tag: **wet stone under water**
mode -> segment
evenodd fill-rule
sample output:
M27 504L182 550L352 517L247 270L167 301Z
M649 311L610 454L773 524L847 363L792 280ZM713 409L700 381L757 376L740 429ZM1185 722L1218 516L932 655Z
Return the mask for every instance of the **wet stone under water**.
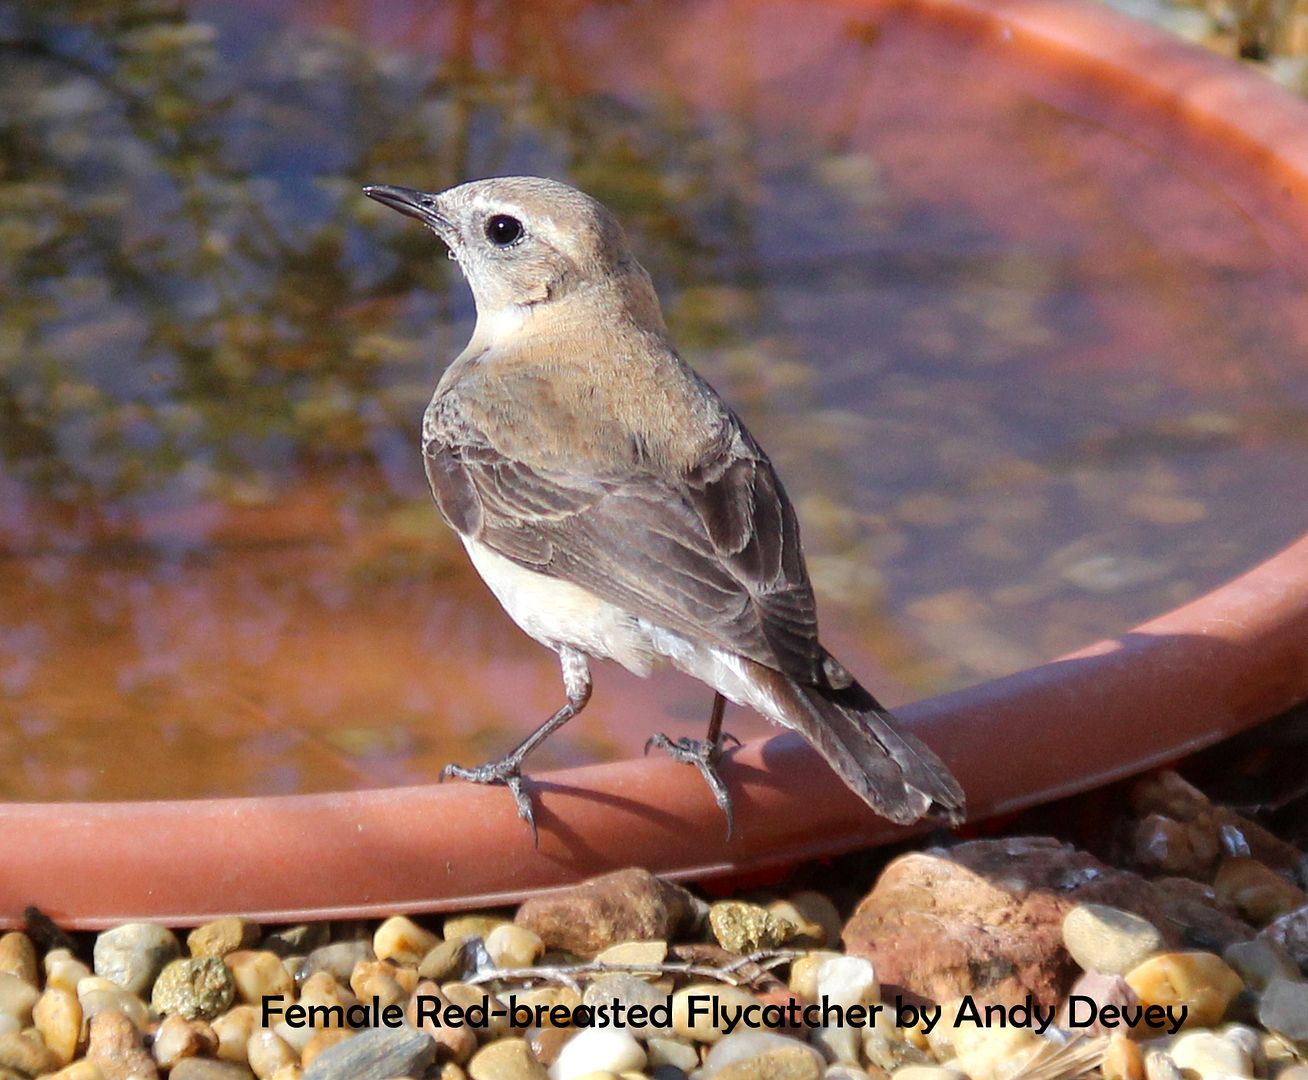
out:
M515 629L476 579L426 494L416 431L433 383L470 333L471 298L432 236L362 198L365 181L438 188L477 176L525 172L567 178L613 206L654 279L683 352L737 408L772 456L797 505L829 645L891 704L1023 668L1126 628L1216 586L1301 533L1308 458L1307 269L1290 225L1265 208L1257 178L1175 142L1145 117L1124 125L1094 87L1034 77L1018 57L902 15L809 5L583 5L567 21L524 4L304 5L31 4L0 4L0 799L124 798L298 791L430 780L444 761L476 762L504 751L562 701L554 658ZM699 732L711 694L675 674L643 682L601 665L591 708L532 759L536 769L638 752L654 722L673 735ZM766 725L734 709L727 726L746 737Z

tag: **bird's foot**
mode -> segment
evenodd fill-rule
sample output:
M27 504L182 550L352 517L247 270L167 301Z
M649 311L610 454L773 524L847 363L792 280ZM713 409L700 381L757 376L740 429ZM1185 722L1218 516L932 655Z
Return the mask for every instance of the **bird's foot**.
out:
M524 778L521 773L521 758L513 753L503 758L474 768L468 768L453 764L446 765L439 775L440 782L451 776L470 782L484 784L502 784L508 788L514 800L519 817L530 826L535 845L539 848L539 838L531 799L525 789Z
M731 840L734 829L734 818L731 797L716 767L721 758L724 744L729 741L739 747L741 741L733 735L724 732L717 740L704 740L682 737L674 741L665 734L659 733L650 737L644 747L646 755L652 747L657 747L677 761L695 766L704 778L714 797L715 801L726 817L726 839Z

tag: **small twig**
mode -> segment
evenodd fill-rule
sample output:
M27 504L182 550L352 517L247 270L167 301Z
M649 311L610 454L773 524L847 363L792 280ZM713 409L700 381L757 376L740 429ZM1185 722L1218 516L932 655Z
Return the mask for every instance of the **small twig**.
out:
M795 951L761 951L740 957L724 965L707 965L684 962L626 963L592 961L568 965L544 965L533 967L490 970L473 975L466 981L474 985L495 981L525 981L540 980L560 983L580 993L580 981L608 974L659 975L683 975L713 979L732 986L751 984L776 967L800 957L803 953ZM741 969L752 965L759 969L747 978L736 975Z

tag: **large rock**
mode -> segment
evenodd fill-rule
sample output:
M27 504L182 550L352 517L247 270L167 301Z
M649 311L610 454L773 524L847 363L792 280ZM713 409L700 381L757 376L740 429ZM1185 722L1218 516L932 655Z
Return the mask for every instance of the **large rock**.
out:
M1251 927L1199 900L1189 888L1148 882L1135 874L1110 868L1090 855L1050 838L1006 838L968 842L946 851L911 853L892 862L845 926L844 939L849 952L872 959L883 987L902 989L940 1003L969 993L988 1002L1018 1004L1030 993L1045 1006L1057 1004L1076 973L1076 966L1063 944L1061 930L1064 917L1076 904L1103 903L1140 915L1162 931L1164 945L1173 948L1201 943L1217 949L1252 936Z
M549 948L563 949L589 958L612 944L626 941L674 938L694 921L698 910L694 898L685 890L638 868L630 868L591 879L573 888L529 899L518 909L515 922L536 932Z

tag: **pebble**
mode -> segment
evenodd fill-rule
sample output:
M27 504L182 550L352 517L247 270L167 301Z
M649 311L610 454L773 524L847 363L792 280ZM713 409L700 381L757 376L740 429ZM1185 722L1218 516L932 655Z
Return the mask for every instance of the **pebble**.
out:
M1220 1022L1231 1002L1244 987L1238 974L1219 957L1211 953L1195 951L1162 953L1151 958L1134 968L1126 975L1126 981L1144 1005L1188 1006L1186 1027L1211 1027Z
M312 950L306 958L303 971L306 976L322 971L328 972L342 984L348 983L358 963L375 959L370 942L358 940L333 943Z
M37 978L38 972L37 957L35 947L26 933L15 931L0 936L0 973L8 973L16 976L34 988L38 985Z
M446 917L442 929L442 935L446 940L463 937L475 937L484 940L497 927L513 921L508 917L499 913L467 913Z
M375 998L381 1007L405 1004L417 983L417 972L413 969L400 969L387 960L360 961L349 979L349 987L360 1001L370 1003Z
M620 1003L625 1011L636 1005L642 1007L647 1011L666 1004L667 995L638 976L624 973L618 973L595 979L586 989L582 997L583 1004L595 1008L606 1006L611 1010L615 1003ZM628 1024L629 1030L639 1037L668 1030L647 1024Z
M600 951L594 958L598 962L609 964L645 965L655 966L665 962L668 950L667 943L660 940L630 941L618 943Z
M245 1066L227 1061L210 1060L204 1058L192 1057L181 1060L170 1072L168 1080L254 1080L254 1074Z
M331 1046L318 1055L304 1071L304 1080L390 1080L397 1077L420 1076L435 1060L435 1045L426 1034L407 1027L372 1029Z
M1009 1028L989 1027L962 1027L956 1032L954 1041L957 1057L954 1064L973 1080L1006 1080L1010 1076L1023 1070L1047 1043L1028 1027Z
M791 963L788 986L793 993L806 1001L816 1002L818 994L818 974L823 964L831 960L840 958L843 954L827 950L814 950L799 957Z
M83 1015L81 1006L75 994L68 990L56 987L47 989L40 997L32 1012L34 1025L48 1048L62 1065L72 1061L80 1040Z
M186 1058L213 1054L217 1048L218 1040L211 1027L203 1021L188 1020L179 1015L170 1015L162 1021L154 1035L151 1051L157 1063L166 1070L172 1069L177 1063Z
M425 955L418 966L418 973L421 978L430 979L438 983L464 978L472 973L468 961L469 943L476 939L465 936L461 936L440 942Z
M766 1030L735 1031L718 1041L710 1050L704 1061L704 1077L716 1079L729 1077L733 1080L746 1080L750 1078L786 1080L819 1080L826 1065L818 1051L801 1041Z
M259 941L261 934L261 927L253 921L230 915L193 929L187 937L187 949L193 957L223 957L233 952L252 949Z
M139 997L117 987L105 980L94 976L80 983L77 995L84 1022L89 1022L92 1017L107 1012L122 1013L141 1031L150 1023L149 1009Z
M827 998L832 1002L846 1008L858 1004L870 1004L879 1000L879 988L873 964L863 957L839 956L822 963L817 972L817 999Z
M327 1028L314 1031L311 1037L301 1051L301 1065L306 1068L319 1056L329 1048L357 1035L355 1031L347 1028Z
M141 1033L128 1017L120 1012L106 1011L92 1017L89 1026L89 1042L86 1056L97 1065L106 1080L157 1080L158 1070L154 1060L142 1045Z
M401 966L416 967L423 959L440 941L436 934L420 926L406 916L394 916L384 921L373 935L372 948L376 958L380 960L389 960Z
M713 983L701 983L688 986L676 992L672 999L672 1019L674 1029L679 1036L696 1042L715 1043L726 1034L724 1027L714 1026L714 999L716 999L719 1023L725 1025L724 1009L733 1012L737 1006L748 1006L755 1002L754 997L744 989ZM691 1015L692 1001L695 1012Z
M406 1018L413 1028L427 1032L436 1045L438 1060L450 1060L462 1064L468 1061L477 1048L478 1042L475 1031L467 1025L436 1024L430 1017L420 1017L418 1011L421 1001L429 1011L432 1007L442 1011L451 1003L434 982L422 982L416 988L406 1010Z
M834 903L823 893L812 890L802 890L789 896L788 901L810 925L818 925L822 930L822 938L814 943L820 947L834 948L839 946L843 927L843 921Z
M27 1076L36 1076L58 1068L61 1063L57 1061L36 1032L31 1030L0 1035L0 1075L4 1075L6 1069Z
M1223 958L1243 979L1247 987L1260 993L1271 980L1278 978L1297 980L1300 976L1299 968L1284 948L1270 939L1260 936L1247 941L1234 943L1224 951Z
M737 901L720 901L711 905L709 912L709 925L714 937L723 948L733 953L746 954L768 949L774 949L791 940L796 935L796 927L792 922L779 917L760 905Z
M618 942L649 939L674 940L694 924L699 907L689 892L640 868L630 868L594 878L572 888L531 898L521 905L513 921L538 933L548 948L565 950L587 958Z
M1260 927L1304 905L1308 900L1303 890L1287 881L1265 864L1251 857L1238 857L1225 859L1212 881L1217 897L1231 904L1248 922Z
M273 1031L265 1029L257 1029L251 1034L247 1044L247 1058L250 1068L260 1080L272 1080L273 1075L285 1065L298 1064L299 1055L288 1043Z
M21 1028L30 1023L33 1008L41 994L34 986L15 974L4 972L0 974L0 1015L6 1015L16 1019Z
M468 1063L467 1072L471 1080L546 1080L550 1075L531 1053L526 1041L520 1038L504 1038L489 1043L481 1048Z
M1076 905L1068 911L1062 922L1062 939L1073 960L1085 971L1098 971L1110 974L1124 974L1164 947L1162 934L1152 923L1136 914L1106 905L1086 903Z
M1155 1052L1147 1055L1145 1059L1145 1070L1146 1080L1184 1080L1179 1068L1166 1052Z
M320 971L309 976L300 987L299 1002L306 1006L339 1007L344 1011L357 1002L355 995L348 989L344 987L328 972ZM314 1018L313 1028L320 1028L344 1026L343 1016L339 1023L335 1017L329 1015L322 1019Z
M647 1060L647 1054L631 1034L621 1029L588 1028L580 1031L566 1043L548 1072L551 1080L575 1080L589 1072L604 1070L621 1073L625 1071L643 1069Z
M260 1006L267 997L293 997L295 989L294 981L279 957L269 950L238 950L229 954L220 962L225 964L230 973L236 995L241 1002Z
M1109 1038L1101 1068L1104 1080L1145 1080L1145 1061L1137 1043L1121 1033L1115 1033Z
M651 1069L661 1066L667 1066L678 1069L688 1074L698 1067L700 1060L699 1055L694 1046L676 1039L656 1036L648 1039L646 1043L647 1067Z
M263 948L283 956L304 955L328 944L330 936L330 926L322 921L285 927L267 934L262 941Z
M453 1003L466 1011L474 1006L480 1008L484 998L488 998L488 1007L491 1013L505 1011L503 1002L494 994L489 994L485 988L460 982L451 982L441 986L441 993ZM488 1015L486 1027L473 1028L480 1042L487 1042L510 1035L512 1030L507 1016Z
M94 973L109 980L128 992L146 999L156 977L166 964L180 955L181 948L174 934L165 928L150 923L129 923L101 933L96 940L93 951Z
M46 975L46 988L55 987L76 992L79 983L84 979L92 976L92 970L85 964L76 958L66 949L58 949L48 952L43 963Z
M212 1022L212 1027L218 1039L217 1056L223 1060L243 1065L249 1064L247 1049L250 1036L259 1023L255 1007L250 1005L241 1005L232 1009Z
M509 923L494 928L484 939L485 947L495 965L502 969L509 969L530 967L541 957L545 950L544 943L538 934L528 929Z
M1195 1031L1182 1034L1170 1045L1169 1054L1177 1066L1183 1070L1193 1071L1203 1080L1219 1080L1223 1077L1253 1077L1252 1060L1245 1048L1234 1041L1209 1031Z
M1102 1018L1104 1008L1110 1006L1119 1011L1122 1007L1139 1005L1138 998L1123 976L1096 971L1087 971L1080 976L1069 990L1059 1011L1057 1023L1064 1028L1072 1028L1072 1020L1076 1021L1075 1032L1084 1035L1112 1035L1117 1027L1104 1025ZM1090 1007L1084 999L1093 1002L1095 1022L1087 1027L1086 1022L1090 1017ZM1077 999L1074 1014L1071 1005L1073 998ZM1115 1017L1121 1015L1120 1011L1110 1014Z
M1258 1020L1268 1030L1280 1035L1302 1049L1308 1049L1308 983L1275 977L1268 983L1259 1001Z
M223 959L215 954L174 960L162 970L155 981L151 997L151 1006L159 1014L177 1014L187 1019L212 1019L227 1009L233 1002L237 989L235 977ZM270 952L252 955L272 956Z

